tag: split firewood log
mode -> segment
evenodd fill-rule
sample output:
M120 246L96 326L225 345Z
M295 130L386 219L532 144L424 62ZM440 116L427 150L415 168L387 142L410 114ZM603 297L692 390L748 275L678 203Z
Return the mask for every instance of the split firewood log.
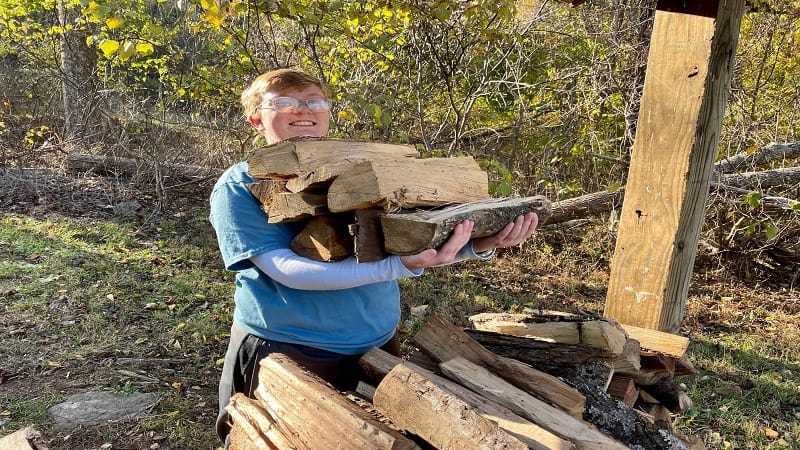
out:
M550 215L550 201L542 195L522 198L497 198L480 200L447 207L440 209L386 214L380 217L385 250L389 253L405 255L418 253L428 248L436 248L445 242L457 224L468 219L475 223L471 236L473 238L493 235L510 223L518 216L531 212L536 212L542 222Z
M366 373L374 380L380 381L396 366L402 364L407 366L415 372L422 374L436 385L458 397L477 410L480 415L489 420L497 423L499 427L526 443L531 449L540 450L567 450L576 448L570 441L563 439L520 416L508 409L454 382L441 377L428 370L409 361L405 361L386 352L376 348L363 355L359 362Z
M488 198L488 176L471 157L453 157L398 160L365 161L355 165L349 170L339 175L327 190L328 208L333 212L342 212L379 206L384 207L387 211L420 207L432 207L450 204L465 203Z
M349 169L355 163L365 161L413 159L420 155L413 145L314 137L298 137L279 142L272 145L256 149L248 160L248 172L255 178L291 179L305 176L323 167L327 173L335 176Z

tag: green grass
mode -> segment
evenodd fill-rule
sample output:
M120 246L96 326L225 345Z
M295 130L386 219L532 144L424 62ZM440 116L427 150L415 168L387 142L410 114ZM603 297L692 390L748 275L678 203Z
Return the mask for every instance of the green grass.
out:
M224 348L232 302L232 279L220 271L212 241L206 237L212 232L207 225L193 229L176 220L163 221L147 230L141 224L61 218L45 219L7 215L0 218L0 292L4 303L0 328L5 336L0 366L5 373L34 384L30 390L23 387L0 391L0 401L10 420L2 429L9 432L31 422L58 436L64 432L51 429L43 411L74 392L71 386L76 379L93 388L124 392L155 391L162 395L151 418L142 421L146 430L168 430L167 439L173 448L209 448L216 439L213 428L218 360ZM118 357L149 359L175 358L186 363L165 367L120 367L112 362ZM142 371L159 382L150 384L121 374L120 370ZM47 396L37 393L43 386Z

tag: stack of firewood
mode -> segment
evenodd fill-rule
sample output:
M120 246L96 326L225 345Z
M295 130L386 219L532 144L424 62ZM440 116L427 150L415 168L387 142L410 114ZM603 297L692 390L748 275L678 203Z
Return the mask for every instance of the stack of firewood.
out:
M417 350L405 361L374 348L360 359L366 380L356 392L340 393L284 355L272 355L262 362L258 387L254 400L236 394L227 407L233 421L231 449L410 448L467 449L473 448L592 449L621 449L628 448L671 449L690 448L689 444L677 438L650 404L675 412L691 404L684 392L674 384L674 375L694 371L686 358L685 345L679 337L628 327L603 319L590 319L555 313L517 315L483 314L470 318L476 328L464 329L433 315L427 318L422 329L412 337ZM664 353L664 348L679 354Z
M267 214L269 223L303 222L303 229L290 244L295 253L320 261L332 261L355 255L359 262L380 260L390 254L415 254L427 248L435 248L445 241L456 224L466 219L474 220L473 238L495 234L518 215L534 210L543 221L550 213L550 201L540 196L521 198L489 199L488 176L472 157L420 158L415 148L410 145L322 138L295 138L256 150L248 160L248 171L258 181L248 186Z

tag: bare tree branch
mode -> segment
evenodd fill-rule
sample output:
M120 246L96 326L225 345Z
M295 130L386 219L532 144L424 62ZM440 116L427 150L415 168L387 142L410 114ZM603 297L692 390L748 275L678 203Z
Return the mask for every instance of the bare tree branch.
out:
M718 161L715 165L715 172L722 174L727 174L748 168L754 168L781 158L785 160L792 159L800 157L800 141L793 143L770 143L758 149L754 153L743 152L725 159Z

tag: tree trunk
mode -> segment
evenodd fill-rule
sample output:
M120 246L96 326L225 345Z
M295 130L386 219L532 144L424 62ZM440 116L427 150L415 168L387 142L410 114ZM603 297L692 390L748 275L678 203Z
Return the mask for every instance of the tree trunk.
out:
M79 15L78 10L67 6L65 0L59 0L59 22L65 31L61 36L61 77L65 124L65 131L63 141L69 146L85 148L95 140L99 140L98 133L93 135L93 130L101 124L100 113L97 103L97 91L98 83L95 74L95 70L97 59L95 49L88 46L85 39L92 33L85 24L77 25L75 20Z

